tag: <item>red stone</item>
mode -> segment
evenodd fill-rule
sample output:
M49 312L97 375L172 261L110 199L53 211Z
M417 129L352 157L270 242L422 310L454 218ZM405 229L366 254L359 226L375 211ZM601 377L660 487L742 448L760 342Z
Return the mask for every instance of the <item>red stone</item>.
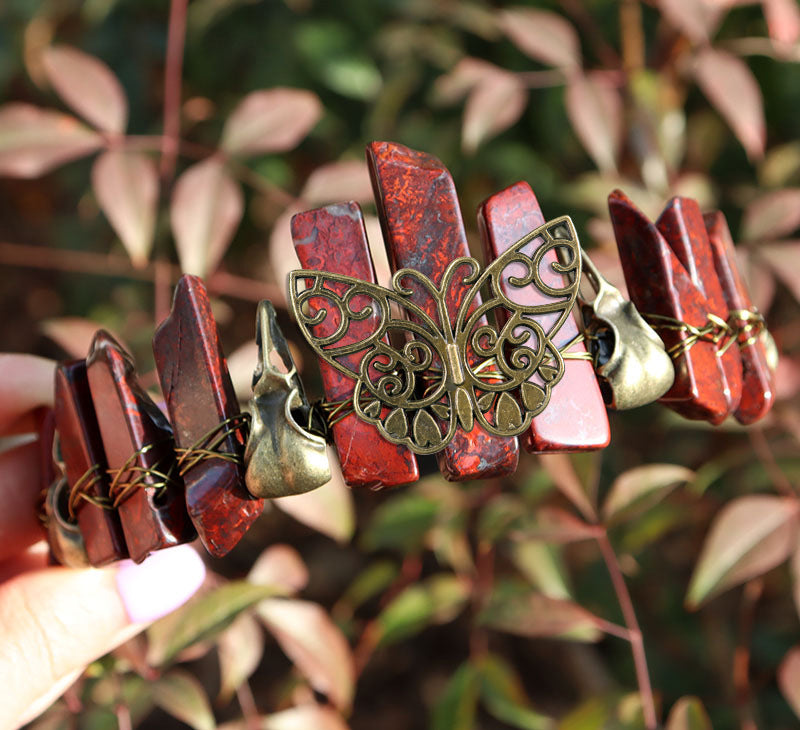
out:
M743 424L750 424L764 417L774 403L774 387L772 371L768 367L764 343L759 339L745 345L750 335L744 334L740 339L740 351L743 373L743 382L741 400L734 414L737 420ZM728 310L752 310L752 302L737 265L733 241L723 213L716 211L704 216L705 226L708 232L715 267Z
M352 276L371 283L376 281L361 210L357 204L352 202L299 213L292 220L292 234L297 254L303 268ZM391 443L381 437L373 425L360 420L355 414L351 413L333 426L333 437L339 456L345 482L352 486L377 488L397 486L417 481L419 474L415 456L407 447ZM323 360L318 360L326 399L335 402L348 400L353 394L355 381L342 374ZM360 340L372 332L379 318L377 311L373 316L352 324L339 344L343 345ZM365 352L358 352L341 359L344 365L357 371ZM320 334L330 334L329 329L333 323L325 321L321 327ZM313 299L309 303L313 310L315 304Z
M691 280L685 269L654 224L645 217L621 191L614 191L609 197L609 208L628 290L632 301L643 315L661 315L701 328L707 324L708 302ZM709 342L699 341L674 358L676 374L674 385L660 401L688 418L719 423L728 415L728 401L719 377L716 344ZM655 327L668 350L685 340L687 336L686 332Z
M448 171L437 158L397 144L385 142L372 142L367 149L367 157L385 239L393 269L410 268L420 271L437 285L448 265L455 259L470 254L454 183ZM468 434L459 428L450 444L438 454L439 468L448 480L463 480L506 475L514 472L518 462L517 439L489 435L477 423ZM468 287L455 282L447 294L448 314L453 318ZM418 291L411 299L437 321L438 316L431 298Z
M566 359L563 379L552 389L549 403L544 411L533 419L530 429L522 437L523 445L530 452L567 452L593 450L606 447L611 439L607 412L591 361ZM519 182L488 198L479 208L478 221L486 254L487 262L499 256L525 235L543 224L545 220L531 187L525 182ZM501 281L504 290L513 301L528 305L536 305L552 301L532 285L524 290L509 287L508 278L516 272L509 266ZM579 328L571 315L551 340L558 349L567 344L579 334ZM557 252L551 249L543 258L540 269L557 279L549 284L564 287L563 276L552 272L551 265L557 262ZM539 320L546 332L559 314L554 313L540 316ZM570 352L586 353L584 343L570 347ZM524 253L533 254L533 246Z
M658 228L687 272L692 282L708 302L708 312L726 321L729 313L714 263L711 247L700 208L695 199L676 197L670 201L656 223ZM742 387L742 364L738 348L735 344L720 350L717 360L719 375L728 405L728 412L732 413L737 407L741 399Z
M60 364L56 371L55 382L55 420L68 484L72 487L84 478L84 484L92 484L84 491L88 496L104 500L108 498L109 479L106 460L94 405L90 391L86 363L83 359ZM87 555L91 565L100 566L127 557L128 553L120 519L116 510L107 509L80 498L75 504L78 525L84 540ZM84 477L92 467L96 467L93 477L87 482Z
M185 508L183 486L175 468L174 442L168 420L138 383L130 357L108 333L99 330L93 341L87 363L89 385L93 402L103 405L96 412L109 470L120 470L130 465L132 455L141 452L135 464L148 471L155 469L162 473L171 473L173 478L163 487L159 486L164 480L148 472L143 482L134 488L118 508L130 557L137 562L144 560L151 551L190 541L195 534ZM132 481L136 474L127 470L121 476L123 484Z
M203 439L223 422L241 413L225 360L207 292L200 278L184 274L177 285L170 314L157 329L153 341L155 361L177 448L185 449L200 445ZM245 485L243 459L245 438L241 430L235 429L214 449L239 456L239 463L217 458L202 459L183 473L187 510L202 542L211 555L221 558L235 546L263 511L263 500L252 497Z

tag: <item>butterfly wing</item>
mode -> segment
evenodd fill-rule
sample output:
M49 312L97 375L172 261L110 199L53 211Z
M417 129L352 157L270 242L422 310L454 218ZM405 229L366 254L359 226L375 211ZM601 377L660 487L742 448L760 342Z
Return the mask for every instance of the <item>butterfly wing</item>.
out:
M445 358L446 348L440 325L409 299L411 292L398 285L392 290L347 276L300 269L290 274L289 289L291 308L301 332L317 355L341 373L355 380L352 408L361 419L376 426L383 437L394 443L403 444L420 454L434 453L442 449L453 437L456 427L455 415L449 403L450 396L444 370L436 365ZM404 319L395 314L402 311L412 318Z
M472 285L458 312L455 330L468 374L467 392L474 406L475 419L487 432L507 436L523 433L530 425L531 420L547 406L552 388L562 379L564 371L563 353L553 344L553 339L570 314L577 297L581 271L581 257L578 237L571 219L564 216L548 222L526 235L488 265ZM481 290L485 298L479 306L474 305ZM495 326L486 323L486 318L494 316Z

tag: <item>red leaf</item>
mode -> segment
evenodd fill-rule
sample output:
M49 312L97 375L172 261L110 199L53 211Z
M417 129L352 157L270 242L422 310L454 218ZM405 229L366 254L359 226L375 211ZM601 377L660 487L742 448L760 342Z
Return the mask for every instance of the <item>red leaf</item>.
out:
M497 66L477 58L464 57L446 74L438 77L434 85L433 95L436 102L446 105L455 103L464 97L476 84L500 70Z
M768 264L776 276L792 293L796 300L800 302L800 241L795 240L760 246L757 250L757 255Z
M794 647L787 653L778 669L777 678L779 687L783 695L797 716L800 717L800 647Z
M707 47L699 52L696 59L695 73L697 82L711 103L725 119L751 159L763 157L766 135L762 94L755 77L747 65L740 59L727 52Z
M11 103L0 108L0 175L22 178L35 178L64 163L87 155L101 147L103 143L101 136L81 124L72 116L22 103Z
M501 29L520 50L532 58L548 65L568 69L578 67L581 62L581 53L578 37L572 25L563 17L553 12L517 7L501 12L499 21Z
M263 717L259 726L263 730L307 730L311 729L318 730L348 730L348 726L338 713L330 708L312 704L305 704ZM244 725L236 730L245 730Z
M667 20L691 40L698 43L708 40L713 25L719 13L719 9L715 9L702 0L658 0L658 5Z
M311 130L322 114L322 106L317 96L310 91L288 88L254 91L241 101L228 118L223 130L221 146L227 153L241 155L288 151L295 147Z
M51 84L66 104L92 124L106 132L123 133L127 127L128 105L124 90L116 76L102 61L77 49L66 46L55 46L46 50L43 55L43 67Z
M618 89L607 82L601 74L593 73L586 75L575 73L569 79L566 91L566 109L572 126L584 147L602 172L616 172L617 166L616 162L623 131L623 111L622 102Z
M281 544L276 544L267 548L258 558L253 565L247 577L248 581L260 585L270 586L287 595L294 594L303 589L308 583L308 570L299 553L289 545Z
M243 214L243 196L240 186L232 178L222 162L216 158L210 158L188 168L176 182L171 203L171 223L181 267L184 272L205 277L216 269L229 245Z
M500 133L518 121L526 106L528 95L527 89L516 74L497 69L495 73L488 75L476 85L470 93L465 106L462 131L462 142L464 150L469 153L474 152L482 142Z
M787 44L794 44L800 37L800 10L796 0L762 0L762 6L766 19L770 37L778 43Z
M257 605L257 614L301 673L305 675L313 687L327 696L333 705L339 709L349 709L354 689L355 671L351 649L345 637L321 606L315 603L291 599L266 599Z
M366 162L362 160L347 160L324 165L314 170L307 180L300 195L301 198L312 206L316 206L344 201L372 202L372 187Z
M99 204L130 256L134 266L141 267L146 265L152 246L158 198L159 182L156 166L151 159L140 153L112 150L104 153L95 161L92 172L92 185Z
M800 188L788 188L764 194L748 205L744 215L743 226L743 235L745 239L759 243L765 240L775 239L793 232L800 226Z

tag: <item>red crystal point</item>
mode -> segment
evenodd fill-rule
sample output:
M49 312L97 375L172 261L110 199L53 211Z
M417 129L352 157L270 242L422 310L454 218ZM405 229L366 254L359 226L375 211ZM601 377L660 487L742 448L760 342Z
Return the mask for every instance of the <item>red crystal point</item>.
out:
M642 314L661 316L684 322L699 329L707 325L708 302L692 282L686 270L655 225L645 217L625 194L618 190L609 195L609 209L628 290L632 301ZM689 336L687 332L656 325L656 330L668 349L677 348L674 359L676 374L674 385L660 401L688 418L719 423L728 415L728 399L720 381L716 344L700 340L685 348L682 344Z
M109 470L118 473L118 484L129 484L141 478L128 492L118 509L130 557L140 563L150 552L191 540L195 535L185 507L182 483L175 468L174 442L168 421L137 381L130 357L108 333L99 330L93 341L87 363L89 385L93 401L103 405L96 412Z
M740 339L739 347L743 373L743 379L741 399L734 413L737 420L743 424L750 424L764 417L771 408L774 401L774 386L772 373L768 365L764 345L759 337L751 338L746 332ZM714 264L727 308L732 311L739 310L752 311L752 304L749 293L738 269L733 241L724 214L718 211L704 215L704 222L711 246Z
M357 204L351 202L299 213L292 218L292 234L297 254L303 268L347 275L372 283L376 281L361 210ZM359 419L353 412L333 425L333 435L345 481L348 485L374 488L398 486L416 481L420 477L415 456L407 447L391 443L380 436L375 427ZM319 364L326 399L333 402L347 401L353 394L356 382L320 359ZM362 339L374 331L379 319L378 311L361 321L354 321L338 344L343 346ZM358 352L341 359L356 372L365 352ZM321 335L330 335L334 321L326 319L319 329ZM313 299L308 304L314 309Z
M728 320L729 308L725 300L715 266L712 251L699 205L694 199L677 197L671 200L659 218L656 225L688 274L692 282L706 299L709 312L724 321ZM728 405L728 412L732 413L739 405L742 391L742 364L738 347L734 344L720 350L717 360L717 368Z
M565 370L561 380L552 390L549 403L543 412L534 418L530 429L521 437L526 450L533 452L571 452L604 448L611 441L607 412L594 371L593 365L589 360L565 360ZM525 235L543 224L545 220L533 191L527 183L519 182L488 198L479 208L478 221L486 254L487 262L499 256ZM522 290L515 288L512 294L508 279L514 272L510 269L500 282L504 290L516 302L527 305L536 305L551 301L533 285ZM566 345L580 333L574 318L570 316L552 339L557 349ZM553 272L549 265L557 262L556 250L550 250L545 255L540 266L541 271ZM540 322L546 331L558 314L542 315ZM581 343L570 347L571 352L586 352L585 346ZM554 286L563 287L563 281L557 281Z
M453 260L470 254L463 222L454 184L450 173L437 158L394 143L374 142L367 147L367 157L385 240L393 270L408 268L418 270L438 285L447 267ZM459 428L450 444L437 455L441 472L449 480L463 480L504 475L515 472L518 461L517 439L490 435L477 424L468 432ZM455 281L447 293L446 304L449 316L453 319L469 286ZM418 292L412 299L433 319L438 321L438 311L430 298Z
M86 362L82 360L61 363L55 373L55 421L68 484L72 487L80 482L86 485L85 492L89 497L108 500L109 478L104 450L88 380ZM127 557L128 553L119 516L116 510L106 509L79 497L75 504L78 526L83 537L88 558L92 565L99 566Z
M171 313L157 329L152 343L155 361L177 447L181 449L203 446L204 437L220 428L221 423L238 415L240 410L222 350L218 332L205 286L197 276L184 275L179 281L175 291ZM252 497L245 486L243 462L244 440L241 432L228 426L221 429L231 431L214 450L236 455L239 463L219 458L203 458L183 472L187 510L202 542L211 555L221 558L235 546L263 511L263 500Z

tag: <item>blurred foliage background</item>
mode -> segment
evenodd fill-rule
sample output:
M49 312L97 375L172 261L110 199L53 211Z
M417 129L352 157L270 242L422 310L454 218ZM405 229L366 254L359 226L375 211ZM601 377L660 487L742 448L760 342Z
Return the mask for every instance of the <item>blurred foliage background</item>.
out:
M396 493L349 492L338 478L316 493L277 501L231 555L211 564L212 576L199 599L94 666L33 728L171 727L280 728L656 728L756 728L796 728L800 696L800 552L797 541L800 420L797 309L800 288L800 153L796 120L800 105L800 11L794 0L567 0L516 5L448 0L251 1L5 0L0 9L0 339L1 349L82 358L98 325L114 331L134 354L145 385L156 388L150 344L154 326L168 311L172 285L182 270L206 276L238 392L245 401L255 356L251 333L257 300L274 300L289 338L297 340L285 311L284 275L296 265L287 226L293 212L344 199L358 199L366 209L373 245L381 240L363 157L365 142L394 140L441 157L455 178L469 235L477 242L474 210L483 198L520 179L531 183L547 216L569 212L607 278L623 288L606 207L607 193L620 186L653 218L673 194L688 195L727 214L756 305L765 315L780 350L776 406L765 422L748 429L686 422L658 405L612 416L612 445L600 454L523 458L513 479L452 485L433 475ZM305 383L320 394L311 357L295 342Z

